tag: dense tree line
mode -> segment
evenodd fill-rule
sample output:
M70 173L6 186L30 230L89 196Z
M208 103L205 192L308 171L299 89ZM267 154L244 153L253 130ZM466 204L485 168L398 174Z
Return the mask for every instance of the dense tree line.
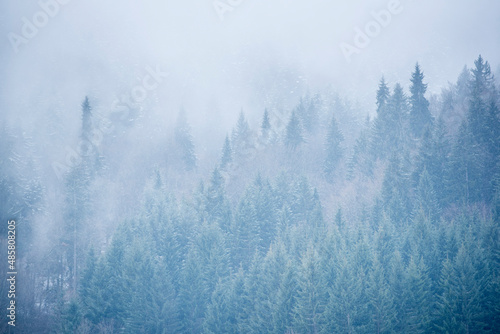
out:
M398 82L392 87L382 77L376 93L376 116L361 123L354 136L346 130L339 105L320 95L302 97L283 125L266 109L257 130L252 129L242 110L233 131L224 138L216 165L189 197L181 197L170 189L166 170L156 165L144 189L138 214L119 224L106 247L92 242L93 201L100 174L105 173L106 162L98 148L85 147L80 163L66 174L65 226L59 234L62 246L54 249L52 268L37 278L46 294L37 311L50 317L46 330L64 333L397 333L494 333L500 326L500 97L488 62L479 55L472 70L465 69L457 83L443 90L437 106L433 107L426 97L427 86L422 68L417 63L411 76L409 93ZM185 111L180 111L174 133L175 153L185 173L195 173L200 164ZM378 185L368 206L353 204L342 207L327 198L348 184L371 183ZM82 105L81 137L92 136L92 112L88 98ZM238 192L232 188L240 185L238 176L245 181ZM281 171L268 172L277 164Z

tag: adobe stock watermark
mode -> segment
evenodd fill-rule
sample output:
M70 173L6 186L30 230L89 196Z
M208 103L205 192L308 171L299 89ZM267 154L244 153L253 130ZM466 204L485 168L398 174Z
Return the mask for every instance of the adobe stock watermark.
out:
M49 23L50 19L55 17L60 12L61 6L68 4L72 0L41 0L37 2L40 9L32 15L31 20L24 16L21 18L22 26L19 34L12 32L7 33L7 37L15 53L17 54L21 45L25 45L29 43L29 41L36 37L41 29L43 28Z
M67 172L81 163L85 153L90 148L98 148L104 139L104 135L112 133L115 128L112 121L108 118L101 115L96 115L101 117L95 118L95 126L93 130L91 138L81 138L75 148L68 146L65 147L66 154L63 161L53 161L52 168L59 181L62 181ZM123 95L118 99L114 100L112 104L113 112L120 114L120 119L124 120L134 108L138 108L142 102L146 100L149 92L156 90L170 73L162 71L158 65L154 69L150 66L146 66L146 70L147 74L140 79L140 83L133 87L128 95Z
M227 12L231 12L236 8L240 6L243 2L243 0L217 0L213 1L213 6L215 11L219 17L220 20L223 21L225 16Z
M361 50L367 48L373 40L379 36L383 29L389 26L394 16L398 15L404 10L400 0L390 0L387 5L387 9L382 9L378 11L371 11L370 15L374 19L367 22L362 29L357 25L354 29L355 33L352 44L344 42L340 43L339 46L347 62L350 63L354 54L359 54Z

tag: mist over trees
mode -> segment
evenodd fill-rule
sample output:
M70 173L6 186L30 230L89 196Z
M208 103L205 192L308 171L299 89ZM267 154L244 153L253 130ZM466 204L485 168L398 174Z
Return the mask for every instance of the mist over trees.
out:
M113 124L115 131L99 132L99 119L95 112L99 102L89 94L73 110L81 115L78 129L73 135L79 146L58 183L62 193L58 196L42 176L31 141L22 131L0 124L3 138L0 142L0 213L3 220L15 218L19 226L18 333L494 333L500 326L500 93L488 61L479 56L470 69L466 66L456 81L434 96L428 92L425 71L418 63L408 71L408 82L389 82L382 76L376 91L372 118L367 111L357 112L348 99L325 91L291 98L295 107L284 110L264 109L254 121L247 116L255 111L235 110L239 115L233 128L210 128L211 135L222 139L210 149L190 124L190 110L180 108L172 125L164 125L167 135L161 136L149 131L152 151L142 152L142 142L134 136L134 125ZM54 197L60 198L60 217L46 217ZM1 307L6 310L7 283L1 282ZM117 141L126 142L118 158L112 153ZM36 234L41 223L50 226L44 238ZM0 331L9 332L4 318ZM133 147L140 155L126 155ZM47 239L51 245L39 247Z

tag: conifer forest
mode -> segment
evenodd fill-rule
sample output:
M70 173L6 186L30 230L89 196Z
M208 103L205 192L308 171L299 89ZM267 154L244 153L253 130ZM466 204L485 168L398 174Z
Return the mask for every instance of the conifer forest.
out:
M154 333L263 333L286 334L367 333L500 333L500 17L500 5L492 2L383 0L343 2L318 0L263 3L248 1L179 1L118 2L44 0L21 3L5 1L0 6L0 81L0 333Z

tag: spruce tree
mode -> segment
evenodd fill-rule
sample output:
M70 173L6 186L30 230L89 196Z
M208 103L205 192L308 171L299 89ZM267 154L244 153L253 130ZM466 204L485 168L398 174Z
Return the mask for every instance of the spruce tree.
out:
M265 254L269 248L276 235L277 215L276 205L274 195L274 190L268 180L263 178L259 175L258 175L251 188L253 192L254 196L252 196L253 204L256 211L256 224L258 225L259 239L258 249Z
M389 100L387 120L386 126L387 136L387 149L389 153L409 148L408 127L408 104L406 96L401 85L397 83Z
M485 289L488 278L487 271L479 270L482 265L480 250L474 250L468 247L476 247L472 244L469 243L460 245L457 255L453 261L446 259L444 263L440 281L440 286L441 292L438 303L437 329L451 333L467 333L482 332L486 329L483 321L485 314Z
M235 128L233 130L231 138L232 149L235 160L243 159L249 156L254 146L251 130L243 112L241 111Z
M471 133L469 122L465 119L460 127L458 135L450 156L450 163L446 179L448 184L449 201L461 203L468 205L483 199L487 193L483 183L484 179L483 168L485 160L485 152L484 148L476 144Z
M301 333L320 333L325 325L325 315L324 313L327 302L327 297L325 293L326 282L324 282L324 274L320 265L318 253L313 247L309 246L301 260L301 264L297 281L299 289L297 294L296 303L293 311L294 317L294 329Z
M390 93L389 88L386 82L384 77L382 77L379 83L379 87L378 89L376 98L377 112L378 117L384 118L384 115L386 111L385 109L387 105Z
M309 133L313 133L316 129L318 121L318 110L320 103L320 99L319 95L312 97L306 95L305 97L301 97L299 104L295 107L294 111L303 127L303 129Z
M424 168L426 170L431 181L434 186L434 190L436 194L436 198L440 206L444 205L448 196L447 181L447 173L450 167L449 165L451 146L446 131L444 120L440 117L433 128L428 128L423 135L418 155L416 157L415 166L412 175L413 186L417 186Z
M440 209L438 200L436 194L434 185L431 179L429 174L425 168L422 173L417 187L415 212L423 215L426 220L436 223L439 218L440 214Z
M379 83L379 86L377 92L376 104L377 108L377 115L374 121L372 132L371 145L371 149L375 156L383 156L383 149L385 149L387 131L388 107L390 92L384 77L382 77Z
M401 150L406 142L407 133L406 132L408 113L407 97L404 93L403 89L399 83L395 85L392 96L383 78L377 92L377 117L375 120L372 141L372 148L374 156L380 158L384 158L389 154L397 150Z
M202 209L202 214L207 217L207 220L216 224L225 231L229 230L231 222L231 209L225 193L225 182L223 177L220 172L219 168L215 168L212 173L210 183L204 195L204 205Z
M444 262L443 262L439 284L441 293L438 297L436 313L435 327L441 332L450 333L455 333L459 331L459 325L456 312L457 312L457 304L458 302L456 294L454 290L455 280L452 260L446 258Z
M285 143L286 147L292 150L294 150L301 144L305 142L303 135L302 125L301 127L300 121L294 110L291 115L288 123L286 128Z
M410 115L410 128L414 137L419 138L422 136L426 128L430 126L432 122L432 116L429 110L429 103L425 96L427 85L423 83L424 75L421 71L418 62L415 67L415 70L412 74L410 90L411 94L410 100L411 104Z
M92 138L93 129L92 124L92 113L91 111L92 109L87 95L81 105L82 111L82 131L81 136L82 138L90 141Z
M412 256L409 263L404 276L403 295L402 293L403 303L403 316L401 320L404 332L419 333L425 333L429 332L430 328L432 300L430 285L430 281L428 275L428 270L422 259L415 260Z
M232 231L234 239L233 246L233 258L235 267L241 266L245 269L247 269L260 243L259 236L259 225L256 218L257 212L253 200L254 195L251 191L247 190L247 192L241 201L234 219Z
M343 135L338 127L336 120L334 116L333 116L329 127L325 145L326 147L326 156L324 164L324 169L325 173L330 180L332 175L337 168L343 154L343 151L341 145L344 139Z
M389 164L386 170L382 186L382 198L385 211L389 216L396 226L404 225L408 220L411 209L411 204L409 195L410 189L410 184L407 169L404 164L403 160L398 154L394 153L389 161Z
M186 113L182 108L178 115L177 121L175 129L175 140L182 160L186 171L190 171L196 168L197 159L195 153L195 148L192 137L191 133L191 129L187 121Z
M97 169L96 161L98 160L97 150L95 149L90 141L93 132L91 107L87 96L82 104L82 125L80 135L82 140L81 155L79 159L66 176L65 183L66 192L64 217L66 223L62 242L69 244L71 248L67 250L67 258L72 260L68 265L71 271L71 281L70 285L73 293L77 292L80 262L82 258L81 253L89 240L82 237L89 232L86 225L91 215L92 201L92 191L91 187L94 180Z
M267 276L267 271L261 254L256 251L249 267L245 282L245 299L244 303L246 307L243 311L245 315L243 320L242 318L240 322L239 332L244 333L259 333L268 331L271 325L271 315L270 308L271 294L275 292L271 288L268 283L271 277Z
M63 311L62 317L61 326L59 333L68 334L76 333L82 320L80 308L78 304L74 299L68 303Z
M359 175L368 176L372 176L373 173L374 163L373 155L370 151L370 141L368 135L366 131L362 131L360 135L356 140L354 146L352 155L347 164L348 172L347 179L352 180L355 176Z
M480 55L475 62L475 67L472 71L471 89L471 93L467 117L470 139L468 139L476 148L476 152L479 154L478 159L474 162L478 173L477 186L481 192L479 199L483 199L488 202L492 200L493 190L491 186L491 179L499 159L499 148L500 142L499 138L500 128L499 113L496 102L498 94L494 85L494 78L488 63Z
M393 298L391 291L384 276L384 271L381 263L375 258L372 269L368 278L368 282L367 295L369 299L369 312L371 319L369 327L369 331L373 333L391 333L394 329L395 315L396 311L394 307Z
M266 139L269 137L271 127L268 110L266 108L263 115L261 126L261 129L262 137Z
M220 167L223 171L232 161L232 156L233 154L228 134L226 136L222 150L222 154L220 162Z
M291 331L293 323L293 319L292 317L295 306L297 286L297 281L296 272L294 266L290 259L288 259L284 268L276 295L276 302L272 312L273 322L273 333L278 334Z
M219 281L224 281L229 278L230 270L229 254L226 242L225 234L215 223L203 223L198 229L189 244L185 260L183 262L179 298L181 302L181 322L185 332L189 333L200 332L202 328L204 316L212 295Z
M212 294L210 302L207 307L203 323L203 333L211 334L226 333L237 333L238 331L237 316L235 306L236 298L232 279L226 279L224 280L219 280Z

